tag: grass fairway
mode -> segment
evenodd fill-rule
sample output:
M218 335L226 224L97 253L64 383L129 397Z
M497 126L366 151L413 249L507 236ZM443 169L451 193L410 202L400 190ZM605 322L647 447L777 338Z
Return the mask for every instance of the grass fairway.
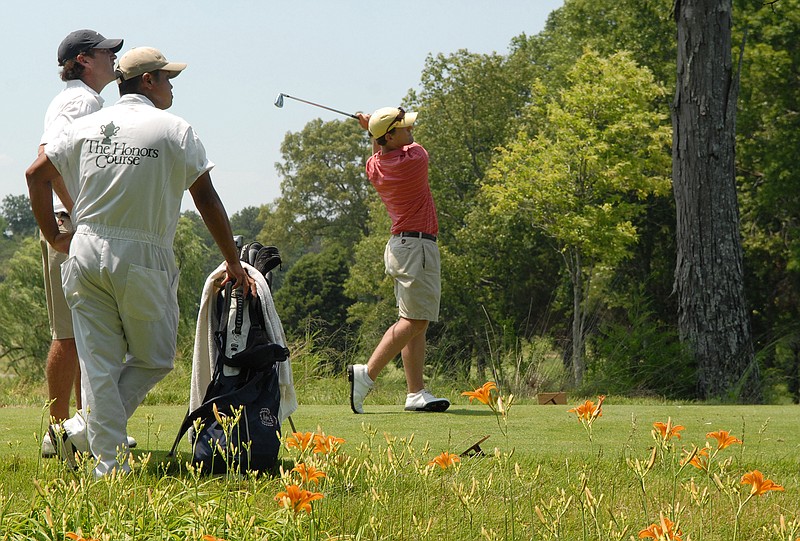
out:
M355 448L359 442L367 442L368 436L363 427L370 426L380 437L385 433L401 438L413 437L418 444L426 442L436 451L461 452L483 436L491 435L482 446L485 450L497 447L506 452L514 449L517 453L535 458L586 457L601 450L605 455L621 453L624 447L645 448L652 443L651 431L653 423L671 418L673 423L685 426L681 441L687 447L703 445L706 433L722 429L730 431L746 443L741 449L745 460L800 463L800 428L798 424L800 406L620 405L607 402L603 405L603 415L593 426L593 445L589 445L587 434L567 406L513 405L509 417L506 437L501 430L494 414L482 405L454 404L447 412L440 414L411 413L403 411L402 406L366 405L364 415L355 415L344 405L302 405L291 418L299 432L314 431L318 428L347 440L346 448ZM129 432L140 444L138 450L168 451L186 409L180 406L141 406L130 421ZM14 450L21 458L35 460L38 445L35 434L46 427L41 408L8 407L1 410L0 443ZM292 430L287 422L283 428L285 434Z
M664 517L676 520L685 540L790 540L800 538L800 431L797 427L798 406L640 405L607 401L589 433L567 406L513 405L506 424L482 404L470 405L461 397L443 414L407 413L400 406L367 404L365 415L354 415L346 405L302 405L292 418L298 432L320 431L346 440L335 455L320 455L284 448L281 454L286 471L283 478L263 477L252 479L201 477L173 464L166 478L161 467L185 410L182 406L142 406L130 422L130 432L138 441L137 456L153 453L149 465L128 478L97 483L86 473L76 475L63 469L58 460L40 460L36 435L45 426L41 408L3 407L0 440L7 457L0 464L0 539L63 539L71 531L101 539L200 539L206 534L218 539L424 539L437 540L500 539L628 540ZM300 461L328 475L320 485L301 485L325 495L313 503L313 513L294 513L278 506L274 496L291 483L303 483L289 470ZM706 445L706 433L725 429L743 442L716 452L716 441L710 438L708 472L681 463L686 451ZM442 452L460 453L486 434L483 458L464 458L446 469L428 464ZM784 489L751 496L751 486L740 483L744 474L757 469ZM659 442L651 433L654 421L685 426L678 439ZM641 472L652 456L651 469ZM189 446L182 442L184 460Z

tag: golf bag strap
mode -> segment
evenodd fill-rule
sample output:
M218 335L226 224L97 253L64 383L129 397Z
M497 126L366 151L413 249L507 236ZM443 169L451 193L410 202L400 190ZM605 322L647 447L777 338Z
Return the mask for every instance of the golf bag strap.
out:
M218 332L226 332L228 327L229 314L233 289L233 285L231 282L227 282L225 286L225 290L223 307L219 314ZM242 314L241 303L237 303L236 321L238 322L238 331L241 332L241 324Z
M216 396L212 399L208 398L217 379L216 369L215 376L209 384L205 395L204 402L193 411L188 411L180 427L177 435L170 451L166 457L173 457L182 437L197 418L209 416L213 413L213 407L216 403L245 392L256 386L266 377L266 373L262 371L255 371L253 377L249 379L245 385L241 387L223 395Z
M232 282L227 282L225 286L224 305L219 315L220 317L218 328L220 332L226 331L228 326L228 322L231 300L234 295L241 297L243 301L245 296L251 293L245 292L244 287L237 288L236 292L233 291L233 286ZM241 335L244 317L244 303L237 301L233 332ZM255 322L263 328L265 324L263 316L258 308L260 303L255 302L250 304L251 308L251 325Z
M255 370L263 370L267 367L269 367L278 362L283 362L287 360L289 356L289 349L274 343L267 346L261 362L257 363L245 361L237 362L236 356L230 359L225 358L224 364L231 367L244 368L249 368Z
M224 362L227 366L239 368L250 368L258 370L262 370L277 362L285 362L289 357L289 349L274 343L267 347L263 357L258 363L248 362L236 362L236 355L229 359L223 355ZM217 333L222 334L227 332L231 302L233 291L232 283L228 282L225 287L224 303L219 315L219 321ZM265 328L265 323L259 301L250 303L250 320L252 326L256 322L261 328ZM234 333L241 334L243 322L244 302L237 302L234 327ZM237 295L246 295L243 289Z

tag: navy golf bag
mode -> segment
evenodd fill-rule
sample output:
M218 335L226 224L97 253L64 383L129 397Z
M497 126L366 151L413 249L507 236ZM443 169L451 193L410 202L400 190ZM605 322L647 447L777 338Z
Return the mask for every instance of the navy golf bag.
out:
M275 467L280 446L280 425L278 414L281 398L276 363L288 362L288 349L269 340L263 309L259 298L246 295L241 288L234 289L230 283L216 295L214 312L218 323L214 335L216 353L212 377L200 406L186 414L169 455L174 454L182 436L194 425L196 429L191 432L193 461L206 473L268 471ZM252 264L270 281L270 271L281 262L277 249L253 243L241 248L241 259Z

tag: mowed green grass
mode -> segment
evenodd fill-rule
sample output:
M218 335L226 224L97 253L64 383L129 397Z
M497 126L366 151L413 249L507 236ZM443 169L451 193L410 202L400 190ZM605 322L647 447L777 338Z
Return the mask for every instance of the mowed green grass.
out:
M130 433L140 442L135 454L152 456L142 474L107 483L86 482L91 473L72 475L54 459L40 459L38 435L45 425L41 407L8 407L0 409L0 447L5 452L0 467L0 525L16 533L10 539L63 539L68 531L112 532L112 539L143 529L138 538L199 539L208 532L225 539L273 538L310 539L381 538L453 540L474 539L626 539L658 520L660 512L677 519L692 539L731 541L736 524L741 524L739 539L775 540L771 527L785 516L787 521L800 520L800 432L797 428L798 406L730 406L615 403L613 396L603 404L603 415L594 422L591 439L568 405L514 404L506 424L482 404L471 405L461 396L447 412L438 414L403 412L400 398L397 405L367 403L365 415L354 415L347 405L303 404L291 418L298 432L322 432L346 440L337 455L325 456L282 449L285 478L262 477L245 482L221 477L198 479L166 456L185 411L183 406L145 405L130 420ZM293 476L288 473L298 460L309 461L329 475L321 489L325 498L315 502L312 516L301 514L288 522L273 498ZM683 451L706 444L706 433L725 429L745 443L724 449L714 465L726 487L718 490L708 474L680 464ZM685 426L680 439L668 443L641 485L632 465L647 463L655 442L651 433L654 422L668 422ZM751 489L739 483L743 474L756 469L785 489L749 502L740 517L735 510ZM481 446L487 457L463 459L458 468L425 470L425 464L444 451L458 454L488 434ZM711 490L705 503L697 503L688 492L689 481L700 490ZM181 442L181 463L189 459L187 443ZM286 422L284 435L292 430Z
M365 405L365 415L354 415L346 405L301 405L291 418L299 432L320 431L346 439L344 450L356 448L359 443L368 441L370 431L382 438L386 434L400 438L413 438L419 446L428 441L432 450L459 453L487 434L491 437L481 445L484 450L514 451L522 455L546 459L589 456L599 454L621 456L629 449L647 449L652 443L652 423L672 421L686 427L681 433L681 444L688 448L704 445L706 432L728 430L746 443L737 451L744 463L765 468L768 463L798 463L800 459L800 406L644 405L627 404L617 405L608 400L603 405L603 415L594 424L591 446L588 435L569 408L575 405L552 405L514 404L510 411L507 427L498 425L496 416L483 404L456 403L445 413L415 413L403 411L402 405ZM152 451L157 454L169 450L186 409L182 406L153 405L140 407L129 423L129 433L139 441L137 452ZM30 407L8 407L0 409L0 445L9 453L25 461L35 461L38 455L38 436L47 426L41 409ZM292 431L288 421L283 428L284 433ZM188 445L182 442L180 450L188 450Z

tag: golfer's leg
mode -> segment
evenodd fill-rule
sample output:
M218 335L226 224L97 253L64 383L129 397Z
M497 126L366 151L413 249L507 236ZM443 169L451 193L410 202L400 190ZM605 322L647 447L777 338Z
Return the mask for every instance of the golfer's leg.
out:
M78 357L74 338L53 339L48 353L45 373L48 387L49 398L52 402L50 409L50 415L57 421L62 421L70 417L70 397L74 383L79 378ZM76 394L77 399L80 400L80 395Z
M401 352L407 384L408 393L416 393L423 389L424 385L423 377L426 343L426 333L428 322L423 320L407 320L412 322L413 328L415 333L404 347Z
M370 357L367 363L369 377L374 381L386 365L400 353L417 331L412 321L404 318L401 318L386 331L381 340Z

